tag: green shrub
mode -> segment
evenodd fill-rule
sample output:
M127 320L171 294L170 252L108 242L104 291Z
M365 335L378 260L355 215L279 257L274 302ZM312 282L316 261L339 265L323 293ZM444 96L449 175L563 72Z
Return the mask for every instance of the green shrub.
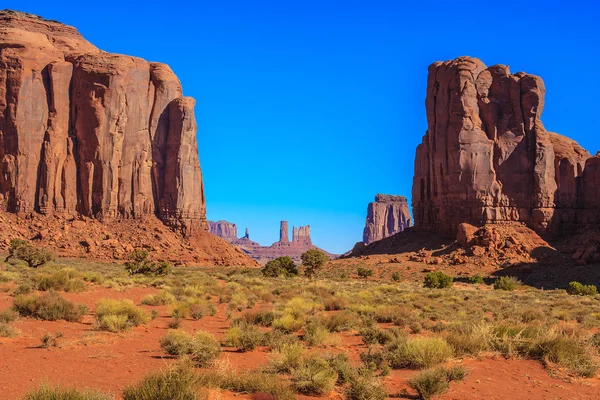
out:
M176 301L174 296L170 293L162 289L159 293L151 295L144 296L141 301L141 304L153 306L157 306L173 304Z
M244 323L235 326L231 326L227 332L227 345L231 347L237 347L240 352L253 351L257 346L264 345L266 341L265 339L265 335L255 326Z
M360 267L357 269L357 273L358 277L363 278L367 278L373 276L373 272L374 273L372 269L362 268L364 267Z
M327 339L329 335L329 331L327 328L317 321L311 321L307 323L304 329L304 333L303 340L310 346L317 346L323 344Z
M203 371L199 376L199 382L203 387L216 388L232 391L238 393L260 393L267 394L278 400L296 400L296 395L287 381L282 379L277 375L259 372L253 372L245 371L236 374L232 372L214 371Z
M335 371L324 358L313 356L302 360L297 368L292 371L292 383L296 390L300 393L308 395L321 395L332 390L334 387L338 377Z
M467 373L463 366L455 366L451 368L439 368L427 370L420 373L409 381L409 385L418 392L420 398L426 400L430 399L434 396L444 393L448 389L450 381L463 380Z
M8 251L9 252L8 256L5 260L5 262L11 259L16 259L24 261L28 264L29 267L36 268L44 265L54 259L53 255L45 249L36 249L29 241L18 239L11 239Z
M567 290L567 293L571 295L588 296L593 296L597 294L597 290L596 286L592 285L584 285L578 282L574 281L569 283Z
M274 320L272 326L274 328L282 331L288 333L296 332L304 325L304 321L302 317L295 317L289 313L285 313L284 315Z
M44 383L42 386L27 393L23 398L25 400L112 400L113 396L101 393L101 392L90 390L84 390L73 388L52 387Z
M29 297L22 295L15 297L13 304L13 309L23 317L32 317L37 319L54 321L57 320L65 320L69 322L79 321L88 309L82 304L78 305L65 299L55 292L51 291L40 296L34 295Z
M343 353L339 353L337 354L326 354L324 358L335 372L338 374L337 383L339 385L343 385L356 377L357 373L356 369L352 367L350 363L347 355Z
M401 279L400 274L397 272L393 272L395 273L392 273L391 277L394 282L399 282Z
M302 263L304 267L304 273L307 277L312 278L318 270L320 270L326 261L330 260L323 252L316 249L311 249L301 255Z
M520 282L517 278L508 276L503 276L498 278L497 278L494 283L494 289L498 290L513 291L515 290L520 283Z
M164 372L152 373L143 378L140 382L132 386L126 387L123 391L123 400L199 400L203 398L198 395L201 387L198 376L192 367L188 365L179 365Z
M424 286L428 288L448 288L452 286L453 278L447 275L440 271L430 272L425 275L424 282Z
M346 298L334 296L331 296L324 299L324 309L327 311L336 311L345 309L349 306L348 301Z
M453 355L452 349L448 343L442 338L436 337L420 337L407 340L399 339L388 344L385 348L391 367L395 369L408 368L419 369L428 368L444 362Z
M117 332L149 322L149 316L141 309L136 307L132 301L127 299L120 300L108 299L101 299L96 304L96 328L100 330L106 330L112 332Z
M169 330L167 334L160 339L160 345L162 349L170 355L177 357L179 357L190 353L190 345L193 338L192 336L184 331L180 330Z
M52 290L70 292L80 292L85 290L86 286L84 281L78 277L77 272L71 268L63 268L63 269L50 273L44 272L38 273L32 277L33 288L42 291L47 291Z
M267 327L271 327L275 319L275 315L273 311L262 310L255 312L251 311L247 311L242 314L242 319L249 324Z
M473 284L485 284L485 282L482 276L478 275L474 275L474 276L469 277L469 282Z
M293 261L289 256L282 256L268 262L262 270L262 274L267 277L275 277L284 276L289 277L298 275L298 271L297 267Z
M213 335L207 332L197 331L190 344L189 352L191 360L199 367L209 367L217 359L221 351L220 345Z
M172 269L169 263L165 261L161 262L156 262L148 259L149 255L148 251L144 249L137 249L129 255L129 259L125 264L125 269L130 275L139 274L150 276L163 276L171 273Z
M346 399L351 400L387 400L388 394L380 380L368 375L365 376L361 376L354 379L350 380L348 387L346 389Z
M302 357L306 349L300 342L291 342L281 345L279 349L272 352L269 361L270 368L278 373L289 373L295 369L300 365Z
M322 322L327 329L331 332L340 332L349 330L354 328L359 323L357 314L348 310L344 311L339 312L326 316L328 317L323 318Z
M585 347L574 338L561 336L557 336L553 338L543 339L535 343L535 346L529 351L529 355L533 357L559 364L568 368L579 375L585 377L594 377L598 369L598 366L590 352L586 351Z

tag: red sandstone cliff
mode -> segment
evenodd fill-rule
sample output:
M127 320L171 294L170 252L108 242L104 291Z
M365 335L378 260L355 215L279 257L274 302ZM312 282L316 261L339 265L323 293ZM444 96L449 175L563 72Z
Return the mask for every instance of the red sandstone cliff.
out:
M209 229L210 233L224 239L229 242L235 241L237 238L237 228L235 224L222 220L214 222L215 221L208 221Z
M205 204L202 176L198 157L193 98L183 97L180 83L168 66L129 56L112 54L101 51L85 40L75 28L27 14L8 11L0 11L0 205L3 210L15 213L29 213L81 215L100 219L137 219L146 215L156 215L164 222L188 235L206 229Z
M565 228L600 222L600 175L599 171L600 158L593 157L576 143L568 138L546 131L540 118L544 107L545 86L541 78L521 72L512 75L506 65L487 67L477 58L461 57L455 60L434 63L429 68L426 103L428 129L416 152L412 199L416 230L433 231L454 238L459 223L465 222L477 225L496 222L515 221L527 223L539 232L556 233Z
M406 197L400 196L377 194L374 202L368 204L366 223L363 234L363 242L367 245L371 243L396 234L411 226L412 222Z

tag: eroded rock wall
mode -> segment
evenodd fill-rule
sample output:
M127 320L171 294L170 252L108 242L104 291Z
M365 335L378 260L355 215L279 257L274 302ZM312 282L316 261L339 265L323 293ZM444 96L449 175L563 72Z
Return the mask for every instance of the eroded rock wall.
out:
M401 232L412 225L412 221L407 200L404 196L400 196L377 194L374 202L368 204L366 223L363 233L363 241L366 245Z

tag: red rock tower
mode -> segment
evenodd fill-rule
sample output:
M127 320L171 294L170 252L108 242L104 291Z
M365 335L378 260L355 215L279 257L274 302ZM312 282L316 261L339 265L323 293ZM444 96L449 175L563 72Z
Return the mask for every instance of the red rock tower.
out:
M289 237L288 222L286 221L281 221L280 226L280 237L279 242L282 243L289 243Z

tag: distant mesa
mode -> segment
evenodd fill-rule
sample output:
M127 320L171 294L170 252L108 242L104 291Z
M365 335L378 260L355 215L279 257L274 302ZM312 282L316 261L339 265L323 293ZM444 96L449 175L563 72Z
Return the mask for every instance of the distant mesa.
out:
M363 243L367 245L371 243L393 235L403 231L412 225L412 221L407 200L404 196L377 194L374 202L369 203L367 210L367 214L366 223L363 234Z
M236 224L225 221L209 221L210 232L220 237L239 248L255 260L263 264L273 259L283 256L289 256L297 263L301 262L301 255L309 249L319 249L333 259L337 256L327 252L313 245L310 233L310 226L292 227L292 241L289 240L289 226L287 221L281 221L280 226L280 237L278 241L269 246L262 246L258 243L251 240L247 227L245 236L241 238L233 237L231 233L236 232Z

